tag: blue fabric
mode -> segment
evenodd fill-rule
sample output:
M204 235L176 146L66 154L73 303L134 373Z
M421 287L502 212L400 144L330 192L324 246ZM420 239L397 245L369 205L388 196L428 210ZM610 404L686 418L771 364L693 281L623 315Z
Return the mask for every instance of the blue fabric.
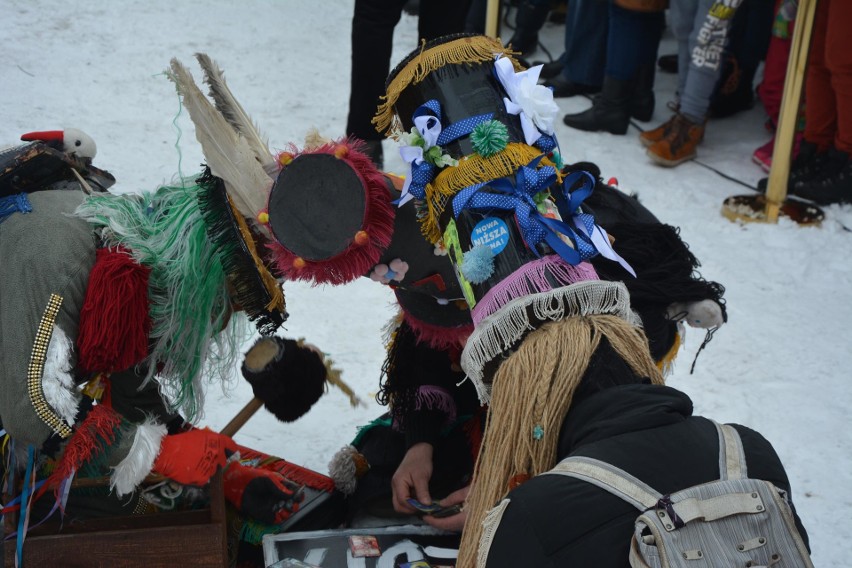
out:
M609 30L606 49L606 62L605 71L606 75L624 81L634 80L640 66L655 65L658 46L665 24L664 12L640 12L623 9L612 3L609 6Z
M602 85L607 56L607 41L609 22L608 2L599 0L571 0L567 6L565 25L565 50L560 59L563 66L562 75L571 82L585 85L598 86Z
M537 245L543 241L569 264L576 265L598 253L588 236L576 233L573 228L563 221L547 218L539 212L533 198L538 193L550 187L556 179L556 172L551 166L537 167L543 156L539 156L528 164L519 168L514 179L502 178L469 186L458 193L452 200L453 212L456 217L465 209L483 210L496 209L513 212L527 246L538 256ZM584 172L576 172L566 177L561 198L568 201L568 210L576 211L594 187L594 181L588 182L583 176ZM588 214L579 214L574 217L585 226L589 233L594 227L594 219ZM579 181L583 181L582 186L574 192L576 196L567 192ZM560 235L566 235L573 243L574 249L562 241Z
M13 214L17 212L28 213L33 210L30 202L26 193L20 193L1 198L0 199L0 223Z

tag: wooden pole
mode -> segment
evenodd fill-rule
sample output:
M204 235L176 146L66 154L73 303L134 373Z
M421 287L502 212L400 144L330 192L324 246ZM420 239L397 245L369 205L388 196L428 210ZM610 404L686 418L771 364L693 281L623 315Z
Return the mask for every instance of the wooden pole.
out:
M485 35L490 37L497 38L499 33L498 27L499 21L499 16L500 0L488 0L486 10Z
M233 437L242 427L259 409L263 407L263 402L260 398L254 397L239 412L221 431L220 433L229 437Z
M766 222L776 223L781 206L786 196L793 145L801 97L805 80L810 43L817 0L800 0L797 15L787 68L778 125L776 133L771 167L768 180L766 196Z

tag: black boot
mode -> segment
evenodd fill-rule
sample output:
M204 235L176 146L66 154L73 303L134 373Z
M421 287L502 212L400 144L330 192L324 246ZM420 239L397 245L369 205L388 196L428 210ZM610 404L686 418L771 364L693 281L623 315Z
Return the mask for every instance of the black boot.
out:
M808 180L797 182L793 188L794 194L822 205L828 205L838 203L852 203L852 161L849 154L832 148L828 150L828 161L820 174Z
M829 160L829 156L828 152L818 152L816 144L803 140L800 145L799 153L793 161L790 167L787 189L788 194L796 194L796 186L815 177L821 173ZM757 186L758 191L762 193L766 192L769 177L760 179Z
M652 119L655 106L654 84L655 74L655 65L653 63L646 65L640 65L636 77L633 90L633 94L629 102L630 116L644 122L650 121Z
M592 107L584 112L565 116L562 122L571 127L586 131L605 131L615 134L622 135L626 134L630 118L630 98L633 92L633 81L625 81L606 76L600 94L594 97Z
M514 33L507 43L514 51L520 52L522 57L527 57L536 50L538 42L538 32L544 23L550 9L549 3L541 4L533 4L527 1L519 4L517 10L515 21L516 26Z

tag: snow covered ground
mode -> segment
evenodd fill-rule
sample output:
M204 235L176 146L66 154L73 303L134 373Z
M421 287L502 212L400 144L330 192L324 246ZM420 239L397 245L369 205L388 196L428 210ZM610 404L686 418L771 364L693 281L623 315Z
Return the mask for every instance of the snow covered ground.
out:
M94 137L100 149L95 164L115 174L119 191L151 190L179 173L194 174L203 159L186 112L181 110L173 86L161 73L175 56L201 76L192 57L198 50L210 54L224 69L232 90L269 138L273 150L301 140L311 126L330 138L343 136L347 113L352 0L326 0L322 2L193 0L106 1L5 0L0 25L4 53L0 61L0 145L15 143L23 132L64 127L79 127ZM668 383L692 395L698 413L754 427L772 441L788 469L798 510L809 530L816 566L847 567L852 549L852 434L850 428L852 349L848 324L852 319L852 237L852 208L830 207L822 228L802 228L783 220L776 225L733 224L719 214L724 198L749 191L694 162L669 170L651 165L631 128L627 136L573 131L558 121L557 134L567 161L591 160L600 165L605 177L616 176L624 189L635 192L662 221L682 227L682 236L703 263L702 274L727 286L729 320L703 352L693 375L688 369L704 335L692 330ZM367 279L341 288L286 285L290 315L285 335L306 338L331 354L366 405L352 410L345 395L333 389L305 418L285 426L261 410L237 435L238 441L324 472L330 455L382 410L373 399L384 354L381 329L393 313L389 292ZM749 112L709 123L699 160L753 186L763 174L749 159L754 148L768 140L760 105ZM237 373L228 388L210 387L205 422L214 428L222 428L252 395ZM416 19L405 15L396 30L394 64L416 45ZM664 105L674 90L675 77L659 73L657 82L658 108L651 127L669 117ZM556 56L561 50L563 27L546 23L542 40ZM582 98L557 100L564 112L580 111L590 103ZM403 172L390 142L386 142L386 170ZM674 53L673 41L666 37L660 53Z

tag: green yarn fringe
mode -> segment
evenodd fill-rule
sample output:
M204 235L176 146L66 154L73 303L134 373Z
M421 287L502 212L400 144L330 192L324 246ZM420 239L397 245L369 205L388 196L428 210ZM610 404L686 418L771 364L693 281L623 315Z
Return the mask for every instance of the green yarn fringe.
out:
M165 395L174 409L181 410L190 422L200 417L203 409L202 375L223 379L229 378L248 333L245 318L232 313L225 272L217 249L208 238L196 196L199 188L192 179L183 179L179 185L159 187L156 191L137 194L95 194L88 197L74 213L99 229L104 247L123 246L128 248L136 261L152 270L149 279L149 313L152 321L151 352L145 362L148 381L158 375Z

